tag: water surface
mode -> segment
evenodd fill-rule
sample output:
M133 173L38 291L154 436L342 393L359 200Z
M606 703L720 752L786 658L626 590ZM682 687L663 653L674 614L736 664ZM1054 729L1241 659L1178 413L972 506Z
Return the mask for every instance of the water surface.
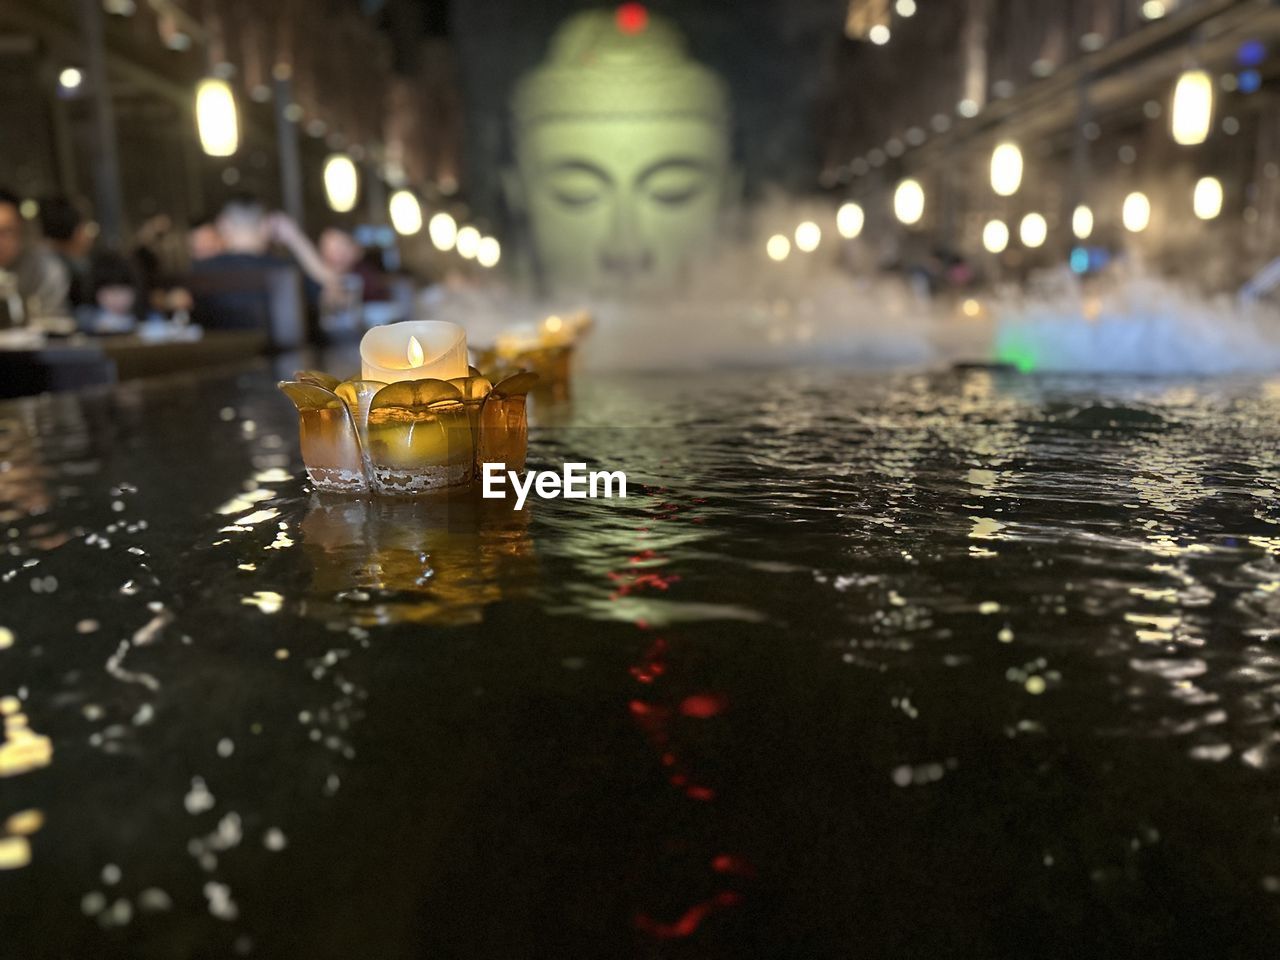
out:
M531 447L535 467L577 459L629 472L627 501L545 501L518 515L501 503L366 503L315 496L300 478L294 411L264 369L233 376L0 404L0 706L7 728L0 754L0 955L7 958L406 957L1268 957L1280 935L1280 381L1088 381L968 372L873 377L799 371L583 380L570 401L538 405Z

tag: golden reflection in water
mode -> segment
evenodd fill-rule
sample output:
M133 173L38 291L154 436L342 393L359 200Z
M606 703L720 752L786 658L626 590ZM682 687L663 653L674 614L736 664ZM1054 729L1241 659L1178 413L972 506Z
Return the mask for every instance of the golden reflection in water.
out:
M43 461L32 438L32 433L19 420L0 420L0 527L14 527L22 521L49 513L56 499L47 482L51 470ZM48 536L35 536L30 540L33 546L43 549L53 549L70 538L68 533L53 530Z
M537 579L536 558L529 530L529 510L514 511L509 500L482 500L476 491L471 490L418 499L338 500L316 495L300 527L301 543L314 571L304 613L322 618L346 616L365 626L400 622L457 625L480 622L486 605L518 596L532 589Z
M0 711L4 724L4 738L0 745L0 778L22 774L47 766L51 761L53 751L50 739L32 731L19 699L13 696L0 697ZM29 809L11 814L0 828L0 870L20 869L31 862L31 847L28 838L43 826L43 815L39 810Z
M47 766L51 760L53 749L49 739L32 731L27 718L21 711L21 702L15 697L7 696L0 699L0 711L4 724L4 740L0 744L0 778L24 773Z
M44 820L42 811L34 809L27 809L14 814L6 820L0 832L0 870L19 869L28 865L31 861L31 846L28 838L39 830L43 825Z

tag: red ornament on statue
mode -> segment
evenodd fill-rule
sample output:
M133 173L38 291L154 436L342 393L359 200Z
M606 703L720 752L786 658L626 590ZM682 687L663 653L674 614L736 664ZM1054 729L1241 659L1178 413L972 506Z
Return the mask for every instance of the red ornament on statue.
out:
M641 32L647 27L649 15L645 5L638 3L625 3L616 10L616 21L619 31L625 34L637 34Z

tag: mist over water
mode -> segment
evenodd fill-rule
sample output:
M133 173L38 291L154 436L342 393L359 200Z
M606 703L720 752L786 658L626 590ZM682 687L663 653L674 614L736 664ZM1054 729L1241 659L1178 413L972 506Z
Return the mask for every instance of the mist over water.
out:
M539 297L513 284L439 288L423 302L424 314L464 324L473 345L491 344L501 332L523 324L531 330L547 315L586 309L597 323L578 354L581 369L607 372L824 365L856 370L938 367L958 362L1011 364L1023 371L1131 375L1218 375L1280 371L1280 309L1272 302L1245 304L1226 294L1208 297L1185 282L1159 278L1129 264L1105 276L1083 280L1065 267L1036 273L1026 282L930 297L903 272L890 272L879 266L897 256L877 240L845 241L836 233L830 210L772 203L755 213L752 237L722 250L668 291ZM795 224L808 218L823 225L822 245L812 254L793 249L782 263L764 256L765 237L778 233L788 237Z
M1273 305L1262 303L1244 304L1226 296L1207 298L1175 282L1139 273L1120 275L1087 288L1073 275L1065 270L1042 276L1023 293L1004 293L989 305L995 321L994 359L1031 371L1158 375L1213 375L1270 372L1280 368L1280 314Z

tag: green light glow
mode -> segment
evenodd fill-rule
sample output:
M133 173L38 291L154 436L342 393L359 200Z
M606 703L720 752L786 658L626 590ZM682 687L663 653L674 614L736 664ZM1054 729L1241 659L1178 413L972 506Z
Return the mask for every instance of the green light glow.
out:
M1040 363L1037 352L1031 344L1012 338L1003 338L997 345L997 362L1012 365L1021 373L1034 373Z

